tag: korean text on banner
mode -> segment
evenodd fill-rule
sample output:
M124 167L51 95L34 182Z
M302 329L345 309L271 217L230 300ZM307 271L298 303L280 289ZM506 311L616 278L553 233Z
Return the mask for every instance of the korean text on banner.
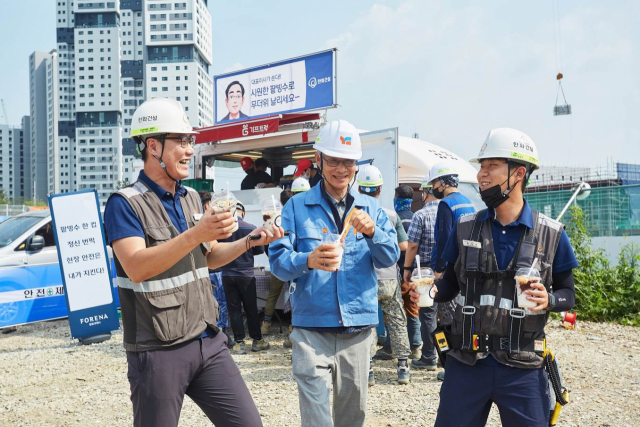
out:
M67 297L71 330L74 337L82 337L103 333L120 327L113 298L108 255L106 248L96 192L92 190L51 196L50 203L62 275Z
M333 107L335 103L334 91L335 79L334 71L335 51L328 51L290 60L214 77L216 94L215 98L216 124L272 115Z

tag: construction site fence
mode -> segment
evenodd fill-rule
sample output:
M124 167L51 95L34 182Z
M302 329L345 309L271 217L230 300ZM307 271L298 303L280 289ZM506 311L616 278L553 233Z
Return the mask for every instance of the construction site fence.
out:
M588 230L593 237L612 236L635 236L640 235L640 184L592 188L589 194L584 200L574 200L573 205L579 206L585 214L586 224ZM525 197L532 208L552 218L557 218L574 193L570 190L553 191L532 193L526 193ZM571 215L567 211L561 219L564 224L569 224Z

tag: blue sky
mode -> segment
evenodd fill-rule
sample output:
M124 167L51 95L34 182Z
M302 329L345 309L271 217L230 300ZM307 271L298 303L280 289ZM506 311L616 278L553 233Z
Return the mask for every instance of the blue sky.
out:
M345 118L361 129L399 128L402 136L418 132L421 138L449 148L464 157L474 157L491 127L515 127L528 133L538 145L543 165L602 165L609 159L640 164L640 58L640 30L636 24L640 11L640 1L559 1L559 17L561 60L554 39L553 0L537 2L489 1L333 1L313 2L282 0L276 1L208 1L213 23L213 74L249 67L338 46L338 109L330 111L329 118ZM29 110L28 57L35 50L49 50L55 47L55 0L23 0L4 3L0 17L1 53L4 60L0 68L0 98L4 98L10 122L17 124ZM557 86L555 76L561 67L565 92L574 112L573 116L553 117Z

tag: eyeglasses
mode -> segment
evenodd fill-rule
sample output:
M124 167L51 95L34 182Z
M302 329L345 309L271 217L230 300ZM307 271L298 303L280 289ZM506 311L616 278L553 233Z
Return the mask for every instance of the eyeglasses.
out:
M176 137L169 136L165 136L164 139L167 140L173 140L180 141L181 147L182 149L187 148L188 145L192 148L193 148L195 144L195 136L193 135L184 135L180 136L174 136Z
M228 98L232 100L238 100L242 98L242 95L230 95Z
M352 159L344 159L342 160L334 158L329 158L322 156L323 161L330 167L337 167L342 163L346 168L350 168L355 166L356 164L356 160Z

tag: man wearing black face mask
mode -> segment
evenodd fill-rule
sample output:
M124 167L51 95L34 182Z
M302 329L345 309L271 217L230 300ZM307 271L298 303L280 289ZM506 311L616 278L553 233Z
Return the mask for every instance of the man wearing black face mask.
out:
M460 193L457 187L459 182L457 170L449 162L443 161L433 165L430 171L430 175L432 187L432 192L435 197L444 203L439 203L434 234L436 242L431 259L431 266L435 273L437 279L440 278L445 269L447 263L442 257L446 245L454 225L460 217L475 213L475 208L471 202L467 197Z
M527 135L514 129L500 128L491 131L474 162L481 163L477 178L487 209L461 219L456 223L442 257L449 263L442 279L437 281L436 303L449 301L457 296L458 306L451 326L444 329L449 349L446 358L446 377L441 388L436 426L471 425L480 426L485 424L493 402L497 405L503 426L549 426L550 407L548 377L543 367L542 354L546 346L544 330L550 311L565 311L574 307L575 293L572 271L578 264L562 224L531 209L522 194L529 176L539 165L536 145ZM526 282L526 301L516 297L516 270L523 267L531 271L532 265L539 269L540 279ZM412 299L418 301L418 294L412 291Z

